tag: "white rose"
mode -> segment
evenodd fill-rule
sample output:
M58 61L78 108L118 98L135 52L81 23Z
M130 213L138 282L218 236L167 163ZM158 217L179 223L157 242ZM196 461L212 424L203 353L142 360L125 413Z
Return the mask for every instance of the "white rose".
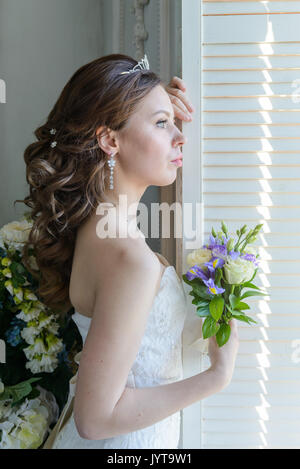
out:
M20 221L14 221L3 226L0 230L0 247L5 248L4 243L5 241L10 247L14 247L16 249L21 249L28 240L29 235L32 228L32 223L30 223L26 220L22 220Z
M245 259L239 257L235 260L229 257L224 265L225 277L229 284L240 284L249 281L252 277L254 273L255 269L254 263Z
M210 261L210 260L212 256L211 250L205 248L201 248L196 250L195 250L191 253L187 255L187 263L189 267L191 267L195 265L195 264L200 265Z

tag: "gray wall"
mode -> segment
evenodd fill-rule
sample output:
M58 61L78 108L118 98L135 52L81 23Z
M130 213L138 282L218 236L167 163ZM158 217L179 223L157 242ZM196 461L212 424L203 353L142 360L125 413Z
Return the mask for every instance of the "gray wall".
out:
M100 56L118 52L127 54L137 58L134 37L135 16L133 8L134 0L124 0L124 22L121 28L113 27L114 11L114 0L0 0L0 78L6 82L6 103L0 103L0 226L18 218L27 209L24 204L18 203L13 207L14 199L23 199L28 192L25 174L24 151L27 145L35 140L33 132L46 118L63 87L75 70L84 64ZM145 52L148 56L151 69L160 74L159 15L160 2L156 0L151 0L145 8L145 25L149 35L145 43ZM178 68L180 48L179 33L176 29L180 12L180 0L171 0L170 29L172 49L170 56L172 75L181 73ZM151 185L140 200L148 206L152 202L160 202L160 188ZM153 251L160 251L160 240L147 238L147 242ZM119 35L121 40L115 40ZM149 232L151 226L149 218Z
M35 140L34 129L43 123L63 87L72 74L82 65L103 54L101 2L96 0L0 0L0 78L6 82L6 103L0 103L0 226L15 219L28 208L23 204L17 203L14 208L13 203L14 199L23 199L27 192L23 154L26 146Z

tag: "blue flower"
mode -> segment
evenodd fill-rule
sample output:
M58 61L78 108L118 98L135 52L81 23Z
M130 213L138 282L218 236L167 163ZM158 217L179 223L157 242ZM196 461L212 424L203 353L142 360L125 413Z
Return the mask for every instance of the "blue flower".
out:
M66 363L69 367L71 364L71 362L68 357L68 352L67 352L65 344L64 343L63 348L57 355L58 361L59 359L59 364Z
M21 330L23 329L26 324L26 322L21 320L18 318L14 318L11 322L11 327L5 332L5 336L7 340L7 341L11 346L15 347L20 344L23 340L23 339L20 334Z

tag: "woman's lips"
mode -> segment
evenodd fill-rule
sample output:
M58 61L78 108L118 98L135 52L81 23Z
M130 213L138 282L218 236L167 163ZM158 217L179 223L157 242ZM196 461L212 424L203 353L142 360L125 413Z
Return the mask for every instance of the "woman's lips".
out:
M170 162L172 163L179 167L183 166L182 165L182 160L180 157L179 159L173 160Z

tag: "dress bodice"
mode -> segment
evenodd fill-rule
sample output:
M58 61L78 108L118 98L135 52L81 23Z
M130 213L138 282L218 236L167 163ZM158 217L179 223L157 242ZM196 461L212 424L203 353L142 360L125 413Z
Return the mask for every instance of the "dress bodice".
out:
M166 383L181 378L182 367L180 366L181 358L181 338L186 312L186 297L183 287L173 266L167 266L164 271L161 278L160 287L153 301L148 317L145 330L138 353L130 371L127 382L127 386L134 387L139 387ZM73 321L75 322L82 337L83 343L85 342L91 321L92 319L75 311L72 317Z
M182 283L173 266L167 265L162 275L159 290L155 296L148 316L144 334L142 338L140 347L129 373L126 386L131 387L146 387L162 385L182 379L183 375L182 364L182 343L181 338L187 311L187 298ZM101 440L89 440L81 438L78 434L72 417L61 431L56 441L54 448L177 448L180 430L180 412L176 412L165 419L145 428L126 434L119 435L115 437ZM92 319L75 311L72 317L78 328L84 344L90 325Z

